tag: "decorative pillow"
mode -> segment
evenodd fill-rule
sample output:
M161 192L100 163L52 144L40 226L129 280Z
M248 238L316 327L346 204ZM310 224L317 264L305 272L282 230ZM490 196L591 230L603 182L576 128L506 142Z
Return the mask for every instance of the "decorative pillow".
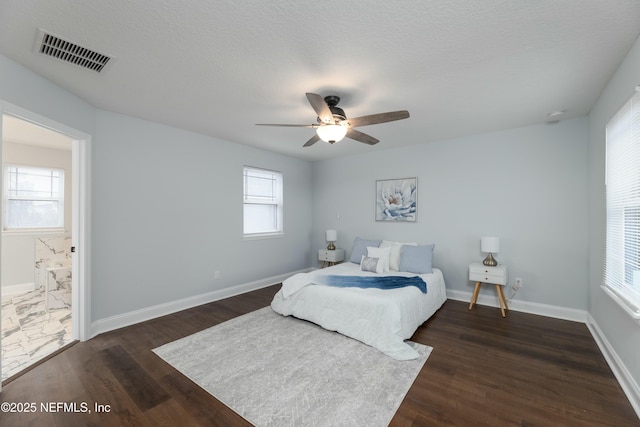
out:
M367 257L363 255L360 265L361 265L361 270L381 274L383 273L383 267L381 262L379 258Z
M380 247L388 247L391 249L390 258L389 269L396 271L401 271L399 266L400 262L400 250L403 245L407 245L416 246L418 243L406 243L391 241L387 241L383 240L379 246Z
M352 249L349 261L353 263L360 264L362 255L367 256L367 246L378 247L382 241L378 240L367 240L356 237Z
M382 264L383 272L388 272L389 270L390 248L367 247L367 256L370 257L379 258Z
M429 245L417 245L419 246L406 245L402 246L401 250L400 265L400 271L418 274L432 273L432 256L435 244L431 244Z

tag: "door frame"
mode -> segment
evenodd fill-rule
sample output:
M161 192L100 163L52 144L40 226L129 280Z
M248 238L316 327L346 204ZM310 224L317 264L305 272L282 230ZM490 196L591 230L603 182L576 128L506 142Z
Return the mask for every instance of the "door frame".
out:
M0 100L0 166L2 162L2 115L7 114L38 125L73 138L72 149L72 222L71 226L72 234L72 244L75 248L72 258L72 337L84 342L90 338L90 303L91 299L90 290L90 169L91 135L4 101ZM2 188L3 174L0 173L0 188ZM0 243L3 236L0 232Z

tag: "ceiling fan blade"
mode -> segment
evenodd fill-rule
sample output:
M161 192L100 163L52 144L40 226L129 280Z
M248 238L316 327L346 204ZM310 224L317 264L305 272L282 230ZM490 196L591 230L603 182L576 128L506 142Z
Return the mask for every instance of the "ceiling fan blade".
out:
M394 121L409 118L410 116L409 112L405 110L391 112L381 113L364 116L353 118L345 119L350 125L352 127L364 126Z
M306 97L314 110L317 114L321 121L325 123L334 123L334 118L332 113L327 104L324 100L322 96L314 93L306 93Z
M346 137L348 137L354 140L371 145L376 145L379 141L379 140L369 135L351 128L347 131Z
M313 134L315 135L309 139L303 146L304 147L308 147L314 144L321 139L319 137L317 134Z
M315 128L319 127L319 124L304 125L298 124L255 124L258 126L269 126L288 127L300 127Z

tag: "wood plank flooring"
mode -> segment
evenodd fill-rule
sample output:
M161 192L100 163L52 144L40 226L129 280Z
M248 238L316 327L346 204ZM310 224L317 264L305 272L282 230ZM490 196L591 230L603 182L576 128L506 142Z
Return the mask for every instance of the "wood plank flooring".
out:
M449 300L430 320L420 327L412 339L435 348L390 424L397 427L453 425L460 426L640 426L640 422L584 324L513 312L503 319L498 308L479 306L468 312L468 303ZM161 360L151 350L161 345L268 305L279 286L267 288L177 313L111 332L71 347L5 385L0 396L0 402L14 405L36 403L35 412L0 412L0 426L246 426L250 424Z

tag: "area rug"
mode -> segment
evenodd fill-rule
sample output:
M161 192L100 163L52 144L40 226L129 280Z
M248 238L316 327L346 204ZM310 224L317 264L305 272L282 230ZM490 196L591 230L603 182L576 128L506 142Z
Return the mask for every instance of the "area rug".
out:
M421 355L417 360L397 361L369 346L334 332L327 331L312 323L275 313L270 307L265 307L152 350L159 356L234 411L256 426L332 426L353 426L382 427L388 425L431 352L432 348L421 344L409 342Z

